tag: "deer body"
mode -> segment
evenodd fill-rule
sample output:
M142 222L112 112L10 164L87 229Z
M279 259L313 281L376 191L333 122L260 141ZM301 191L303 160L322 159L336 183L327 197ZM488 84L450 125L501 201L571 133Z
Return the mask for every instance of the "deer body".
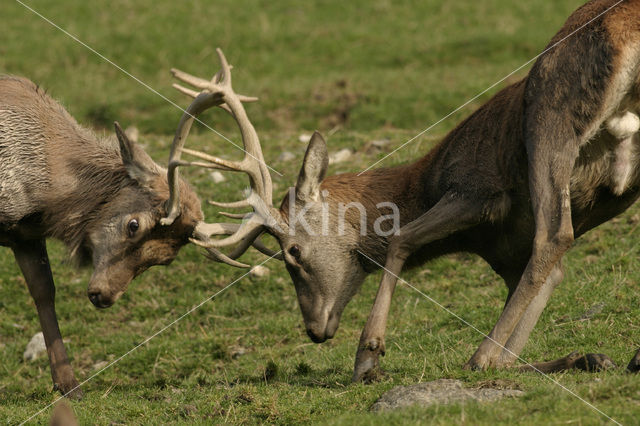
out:
M332 197L353 200L389 200L399 206L401 222L403 226L417 219L448 194L469 198L482 203L477 225L416 249L407 257L407 266L418 266L430 259L453 252L464 251L481 255L503 278L514 270L521 273L531 254L531 244L535 230L535 222L531 208L525 140L521 130L523 91L525 79L499 93L456 128L427 155L413 164L387 169L377 169L360 174L346 174L327 177L320 186ZM601 129L580 152L572 173L570 187L572 219L575 237L625 211L640 195L640 174L638 170L640 142L638 138L638 127L631 136L615 137L607 126ZM367 238L362 239L360 248L380 264L384 264L388 246L388 238L373 238L374 232L367 232ZM375 219L381 212L370 207L366 218ZM637 115L627 111L626 115L637 121ZM285 215L288 205L281 210ZM374 203L361 203L371 207Z
M98 307L108 307L123 293L131 280L152 265L169 263L192 234L196 224L202 215L197 197L183 182L183 213L171 228L157 224L164 214L168 191L166 171L160 167L140 148L129 141L117 126L118 138L98 138L90 131L82 127L56 102L30 81L16 77L0 77L0 244L11 248L22 271L37 308L49 356L54 384L64 394L81 395L63 345L55 313L54 302L55 290L44 239L51 237L59 239L69 247L71 256L81 263L93 263L94 271L88 290L89 298Z
M296 185L277 210L272 207L269 183L260 182L255 172L249 174L251 186L260 202L214 203L226 207L253 207L252 220L239 227L232 237L202 243L216 249L241 242L241 248L225 259L217 250L212 257L229 264L263 231L278 239L287 269L293 281L308 335L317 344L335 335L343 309L370 272L385 266L377 296L358 345L353 381L366 380L377 370L380 355L385 353L384 335L393 291L402 269L447 253L464 251L480 254L504 280L509 290L506 306L492 331L467 363L466 368L507 367L517 359L552 292L563 278L562 258L576 237L623 212L640 196L639 148L640 108L640 0L592 0L572 14L524 79L503 89L447 135L430 153L411 165L326 177L328 154L324 139L316 132L309 143ZM545 372L573 367L604 368L613 364L606 356L595 354L572 356L533 366ZM199 93L182 88L202 105L206 95L223 103L234 96L228 90L189 75L177 75L182 80L203 90ZM382 201L397 207L400 225L398 231L384 235L374 229L378 220L389 212L378 207ZM196 164L224 170L247 171L207 154L183 150L207 162ZM356 208L344 215L346 226L339 222L346 203L357 203L366 214L365 233ZM234 233L229 223L209 226L207 236ZM256 133L245 139L245 147L259 148ZM246 126L246 114L231 113ZM265 218L261 224L253 220L256 215ZM173 148L182 149L183 138Z
M450 133L430 154L413 165L426 190L417 198L427 201L421 217L411 216L397 236L391 238L383 260L380 256L375 263L385 266L385 272L374 308L362 335L356 359L354 380L365 379L378 366L378 355L384 354L384 332L391 294L401 269L448 252L467 251L479 254L502 276L509 289L507 304L495 328L466 366L472 368L510 366L517 358L553 289L562 279L561 257L576 237L626 210L640 196L640 175L638 166L640 93L640 1L626 1L584 30L541 56L525 79L503 90ZM554 44L612 5L614 1L592 1L574 13L549 45ZM577 365L574 356L553 362L537 364L536 368L552 371ZM603 356L587 355L588 362L605 368L610 362ZM398 204L415 204L416 200L398 199ZM438 235L438 226L448 227L444 235Z

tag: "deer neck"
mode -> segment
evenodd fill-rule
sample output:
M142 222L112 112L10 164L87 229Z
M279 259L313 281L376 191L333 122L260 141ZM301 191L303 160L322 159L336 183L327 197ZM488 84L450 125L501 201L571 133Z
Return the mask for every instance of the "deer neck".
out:
M70 138L64 146L51 147L49 170L51 178L51 187L45 203L44 222L48 236L60 239L70 247L72 254L78 250L84 239L87 230L93 222L99 219L101 207L110 202L124 186L130 185L131 180L128 176L119 153L117 141L113 138L99 139L90 132L83 129L74 138Z
M341 174L326 178L322 185L322 189L327 191L334 204L340 205L361 205L366 212L367 232L360 237L360 249L378 262L384 263L389 237L390 226L401 227L416 219L435 204L441 196L436 185L428 184L433 173L430 166L436 154L437 148L419 161L413 164L390 168L375 169L362 174ZM348 209L346 219L357 227L360 217L356 209ZM397 215L397 223L392 216Z

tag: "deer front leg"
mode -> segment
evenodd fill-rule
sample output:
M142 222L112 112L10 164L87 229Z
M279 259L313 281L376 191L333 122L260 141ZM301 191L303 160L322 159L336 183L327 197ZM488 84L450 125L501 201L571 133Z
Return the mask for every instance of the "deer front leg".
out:
M60 332L55 311L54 299L55 295L55 288L44 239L19 243L12 248L14 255L26 281L30 293L35 302L48 353L54 387L64 395L71 398L80 399L82 394L69 362Z
M461 197L447 194L431 209L414 221L402 227L396 235L392 237L390 241L382 280L374 304L362 333L357 351L352 382L360 381L369 382L375 380L379 373L379 356L385 354L385 344L384 337L392 296L400 273L408 256L417 249L431 242L442 239L458 231L464 230L475 224L480 220L481 214L480 202L473 203Z
M403 258L394 254L389 256L385 266L385 270L374 304L362 333L360 339L357 351L352 381L357 382L361 381L368 383L376 380L379 374L379 356L384 356L385 352L385 343L384 338L390 305L392 296L397 282L397 278L401 271L405 261L406 257Z

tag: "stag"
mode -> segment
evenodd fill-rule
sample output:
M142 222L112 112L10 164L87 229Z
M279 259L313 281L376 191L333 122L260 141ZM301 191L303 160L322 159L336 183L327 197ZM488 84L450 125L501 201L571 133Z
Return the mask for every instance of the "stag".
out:
M341 174L325 178L328 161L326 144L318 132L312 136L295 187L284 199L279 209L272 206L270 179L263 163L258 138L230 87L230 71L224 60L222 72L211 82L176 71L175 76L203 92L180 88L201 105L214 98L239 121L249 156L238 164L184 148L182 138L174 149L198 157L200 162L186 163L174 157L173 166L190 164L248 173L253 192L248 199L235 203L214 203L222 207L253 207L253 211L230 237L213 238L231 233L234 224L211 224L198 243L213 251L212 258L238 266L236 259L263 232L277 238L288 271L293 281L308 335L316 344L334 336L343 310L368 274L382 267L383 275L378 292L358 345L353 380L369 380L379 368L379 356L385 353L384 335L393 291L402 268L418 266L435 257L454 252L469 252L479 255L503 278L509 290L504 309L496 324L464 367L477 369L513 367L546 303L563 276L562 258L576 237L624 212L640 196L640 174L638 170L640 91L640 0L628 0L617 5L613 0L593 0L577 10L550 43L548 52L539 57L526 77L502 90L449 133L435 148L414 163L393 168L374 169L360 174ZM517 367L548 372L572 368L594 369L612 366L612 361L602 354L572 354L558 360ZM380 226L380 219L397 215L399 223ZM220 255L220 249L240 243L229 256ZM639 353L629 365L629 370L638 370ZM397 206L397 214L390 215L389 205ZM178 186L172 185L172 198L178 194Z
M198 198L183 180L174 183L182 188L181 215L168 227L159 223L165 215L169 189L166 170L159 166L137 145L130 141L116 122L116 138L99 138L91 131L80 126L66 110L33 83L23 78L3 76L0 82L0 244L11 248L35 303L48 352L54 387L66 395L80 398L82 394L68 359L59 328L54 307L55 288L48 257L45 240L50 237L63 241L69 248L70 255L79 265L92 263L94 270L88 286L88 297L97 308L105 308L113 304L122 294L132 279L153 265L167 265L175 258L180 248L190 240L203 217Z

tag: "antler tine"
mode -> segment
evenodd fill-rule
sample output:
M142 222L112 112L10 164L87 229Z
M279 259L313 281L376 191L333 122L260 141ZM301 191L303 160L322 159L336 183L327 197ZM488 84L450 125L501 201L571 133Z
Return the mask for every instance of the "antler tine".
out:
M258 230L262 230L264 226L262 222L249 221L242 224L238 230L229 237L219 240L208 238L203 240L194 238L190 239L191 242L197 245L207 248L221 248L237 244L245 238L251 235ZM259 233L255 236L259 235Z
M242 268L250 268L250 265L239 262L227 256L220 251L214 248L206 248L207 254L204 255L209 259L218 262L227 264L231 266Z
M281 250L280 252L276 252L268 248L258 239L257 239L253 242L252 246L262 253L268 256L278 260L284 260L284 255L283 257Z
M178 166L194 166L247 173L252 191L248 198L240 201L225 203L210 201L213 205L227 208L252 207L257 214L244 214L240 215L224 214L230 217L249 220L241 224L218 223L208 224L202 221L196 225L193 235L192 242L207 249L209 258L235 266L247 266L234 260L240 256L252 245L262 252L273 253L256 240L274 220L270 215L273 209L272 200L272 183L268 168L265 163L258 136L243 107L243 102L255 102L257 98L236 94L232 87L231 67L221 49L216 49L221 68L209 81L172 68L172 74L180 81L194 88L188 88L178 84L172 85L180 92L195 99L183 115L177 129L172 146L168 172L170 191L167 217L162 220L162 224L171 224L180 213L179 206L179 194L177 182ZM226 160L198 151L185 148L184 145L195 116L211 106L218 106L230 113L239 127L245 152L243 159L239 161ZM229 246L237 246L228 256L216 249ZM195 157L202 161L181 161L182 152ZM219 235L229 235L221 239L211 238Z
M246 252L246 251L257 239L264 231L263 227L257 227L253 229L242 238L240 242L235 248L228 256L232 259L236 259Z
M179 123L172 145L169 162L167 176L169 185L170 195L167 205L167 216L161 220L161 225L171 225L180 214L179 201L179 185L177 168L180 164L181 150L185 142L194 120L201 112L215 105L222 103L222 99L218 96L208 93L200 93L184 112Z
M248 215L252 214L250 213L237 213L219 212L217 213L221 215L232 219L238 219L243 220L241 219L246 219Z
M251 204L249 198L234 202L223 203L225 202L218 202L211 200L208 201L209 204L215 206L223 208L242 208L251 207Z
M182 117L175 135L172 147L168 171L170 194L167 217L162 219L162 224L170 226L180 213L179 202L178 174L176 169L180 166L193 165L224 170L231 170L242 171L248 174L252 189L271 204L271 179L263 159L258 137L245 112L242 103L256 100L256 98L235 94L232 88L231 67L220 49L216 49L222 67L210 81L200 78L176 69L172 69L173 75L178 79L201 90L200 92L177 85L173 86L182 93L195 98ZM199 113L213 106L220 106L231 113L238 123L241 132L246 155L242 161L234 162L211 156L191 150L185 150L184 145L194 119ZM180 158L183 151L212 163L181 162Z
M172 75L177 79L183 82L200 89L204 91L214 92L219 83L214 81L215 77L210 81L205 79L200 78L175 68L172 68L171 71Z
M200 92L187 88L179 84L175 83L171 85L173 88L186 95L195 99Z
M273 257L279 260L283 259L282 255L267 248L259 239L260 235L265 231L261 228L258 227L254 229L243 238L240 243L228 256L217 249L212 247L207 247L207 253L206 257L215 261L228 264L232 266L245 268L250 266L235 260L247 251L246 250L252 245L259 251L268 256Z
M225 85L232 88L231 68L225 56L220 48L216 48L216 52L221 65L221 68L219 72L220 76L218 83Z
M259 238L263 231L261 228L256 228L254 231L242 239L241 243L227 256L218 249L211 247L206 248L207 253L205 256L211 260L222 263L241 268L249 268L250 265L239 262L236 259L246 252L249 247L252 246L262 253L278 260L283 260L282 254L274 251L266 247L259 239Z
M207 161L216 165L220 165L224 167L230 171L239 171L244 172L250 174L250 177L254 179L259 179L259 176L252 176L253 170L244 162L237 162L221 159L217 157L201 152L185 148L183 147L182 152L196 157Z

